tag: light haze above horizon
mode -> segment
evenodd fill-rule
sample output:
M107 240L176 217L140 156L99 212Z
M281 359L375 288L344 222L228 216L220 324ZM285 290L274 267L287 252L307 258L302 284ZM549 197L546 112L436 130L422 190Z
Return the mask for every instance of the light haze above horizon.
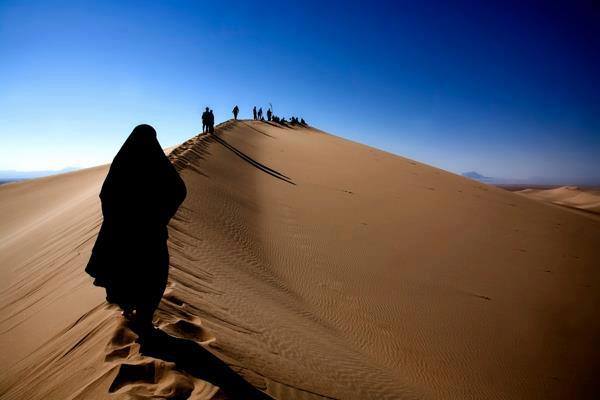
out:
M315 128L457 173L475 171L485 176L582 184L600 184L600 14L600 8L587 1L529 4L507 2L439 4L435 2L303 2L297 5L268 2L100 2L54 1L0 1L0 170L45 170L90 166L109 162L135 125L145 122L154 126L164 147L178 144L201 131L200 114L205 105L214 109L217 123L231 118L231 109L238 104L241 118L250 118L252 105L268 107L271 102L277 115L303 117Z

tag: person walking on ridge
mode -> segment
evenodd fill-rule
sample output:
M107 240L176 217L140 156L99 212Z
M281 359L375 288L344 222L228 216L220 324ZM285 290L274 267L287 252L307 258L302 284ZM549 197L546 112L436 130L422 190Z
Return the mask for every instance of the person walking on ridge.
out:
M266 113L267 115L267 120L270 121L272 120L272 112L270 108L269 108Z
M94 278L93 285L106 288L106 302L118 305L136 333L141 335L152 333L153 315L161 300L167 284L169 265L169 254L167 244L168 234L167 225L185 198L187 193L185 184L165 154L156 136L156 131L150 125L139 125L132 132L114 158L100 192L103 221L85 271Z
M239 109L237 105L233 108L232 112L234 116L234 120L237 120L238 112L239 114Z
M212 109L210 110L209 111L209 124L208 129L209 127L209 133L214 133L214 125L215 119L214 114Z
M258 120L262 120L263 118L263 114L262 107L260 107L258 111Z
M202 114L202 132L205 133L209 131L209 127L208 123L209 119L209 109L207 106Z
M256 106L254 106L253 109L253 119L256 120L257 120L257 113Z

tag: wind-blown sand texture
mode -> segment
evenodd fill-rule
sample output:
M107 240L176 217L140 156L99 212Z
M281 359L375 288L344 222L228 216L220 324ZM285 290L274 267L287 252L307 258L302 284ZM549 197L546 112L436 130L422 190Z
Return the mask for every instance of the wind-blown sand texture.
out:
M0 399L233 398L228 379L212 380L203 348L220 358L252 384L276 399L561 399L593 398L598 392L600 313L600 225L598 221L313 129L279 127L262 122L231 120L217 127L215 137L198 135L174 149L170 156L188 187L188 197L170 224L171 282L155 319L168 340L194 350L191 366L163 355L177 348L157 348L152 354L141 354L134 334L83 271L102 219L98 194L108 166L0 186Z
M530 198L554 204L581 210L600 215L600 190L588 190L582 189L576 186L564 186L559 188L547 189L526 189L516 192Z

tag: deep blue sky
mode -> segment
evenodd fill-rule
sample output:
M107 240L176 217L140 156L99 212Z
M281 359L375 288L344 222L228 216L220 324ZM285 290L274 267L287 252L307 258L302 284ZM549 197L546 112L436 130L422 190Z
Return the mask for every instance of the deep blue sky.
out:
M485 175L512 178L538 177L574 182L600 179L600 8L589 2L454 2L449 6L425 1L355 2L304 1L285 4L281 2L119 1L78 2L68 1L0 1L0 169L46 169L90 165L109 161L136 123L146 122L156 126L162 145L175 145L200 131L200 109L209 104L215 111L218 122L228 118L235 103L247 117L252 105L273 104L277 114L304 116L311 124L329 132L459 173L473 169Z

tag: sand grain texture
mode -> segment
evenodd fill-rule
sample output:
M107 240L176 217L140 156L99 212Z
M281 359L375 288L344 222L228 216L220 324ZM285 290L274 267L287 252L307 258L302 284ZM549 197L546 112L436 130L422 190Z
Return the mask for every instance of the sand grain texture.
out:
M170 224L171 281L155 320L165 334L198 344L223 360L249 382L276 399L592 399L599 389L593 373L600 367L597 340L600 330L600 224L595 220L312 129L285 128L254 121L229 121L217 127L217 137L196 136L173 150L170 156L188 187L188 197ZM108 166L103 166L52 177L0 186L0 399L227 398L226 390L171 361L142 354L135 337L83 271L101 222L98 194Z

